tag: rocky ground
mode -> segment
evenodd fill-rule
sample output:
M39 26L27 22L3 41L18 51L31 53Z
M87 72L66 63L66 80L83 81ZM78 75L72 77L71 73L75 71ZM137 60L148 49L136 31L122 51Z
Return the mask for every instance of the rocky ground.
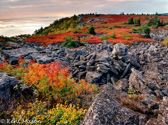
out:
M78 81L80 79L84 79L88 82L103 86L102 90L92 104L87 113L84 120L81 124L84 125L118 125L129 124L152 125L156 124L160 125L164 125L168 124L168 47L160 44L168 35L168 30L164 31L155 31L150 34L152 36L150 37L157 41L153 43L152 42L134 43L133 45L127 46L121 43L113 45L107 41L96 45L94 44L86 44L83 48L75 50L68 49L60 47L60 44L50 45L44 47L38 44L32 43L18 44L12 47L0 48L0 57L1 61L7 59L11 65L17 64L18 57L23 56L27 61L34 60L40 64L44 64L49 63L53 61L58 61L62 62L65 66L69 66L72 73L72 77ZM5 96L6 94L10 96L14 85L18 84L16 80L10 80L15 78L7 76L6 74L0 73L0 90L1 98L5 100L7 96ZM124 106L121 104L122 98L127 98L131 90L133 95L140 95L144 98L136 102L136 106L138 107L139 111L134 111L127 106Z

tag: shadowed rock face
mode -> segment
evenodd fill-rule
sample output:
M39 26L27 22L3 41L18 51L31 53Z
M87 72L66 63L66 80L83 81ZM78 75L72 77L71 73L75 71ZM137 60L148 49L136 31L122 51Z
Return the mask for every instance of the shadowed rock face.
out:
M85 117L85 118L81 124L82 125L123 125L127 124L132 125L136 125L140 124L139 115L135 112L131 110L120 105L118 99L116 98L120 96L121 95L117 91L112 84L109 83L105 85L102 90L92 104L89 109Z

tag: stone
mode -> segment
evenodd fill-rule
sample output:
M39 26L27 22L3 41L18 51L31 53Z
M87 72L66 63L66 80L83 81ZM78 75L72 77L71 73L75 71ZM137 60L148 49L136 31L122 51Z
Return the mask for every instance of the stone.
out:
M18 94L15 90L14 87L19 85L19 84L16 78L14 77L9 76L5 73L0 73L0 99L3 104L1 105L0 106L0 111L2 111L5 107L5 109L7 108L9 103L18 96Z
M38 53L34 53L30 55L33 59L34 60L38 63L41 64L46 64L54 61L55 60L51 57L46 56L48 55Z
M115 86L117 90L121 90L122 91L127 92L129 87L128 80L125 78L122 79L117 82L119 84Z
M74 63L75 68L76 67L78 67L82 65L86 65L87 62L85 61L80 61L76 63Z
M107 73L110 69L110 68L102 64L97 64L97 71L103 73Z
M121 74L121 78L124 78L127 74L129 71L131 67L131 64L129 63L126 68L122 75Z
M128 48L122 43L117 43L116 45L115 43L113 50L111 54L112 57L122 56L126 56L128 53Z
M166 121L165 123L165 118L159 114L156 120L156 118L150 118L145 125L167 125Z
M120 97L120 95L114 87L113 85L108 83L109 84L104 85L101 91L95 99L91 106L89 108L87 112L83 121L80 125L114 125L127 124L134 125L132 124L138 125L139 123L139 117L137 113L131 110L120 105L119 101L118 101L117 97Z
M136 71L133 67L131 70L132 72L129 78L129 87L141 93L146 94L144 93L149 93L151 91L146 84L147 82L144 78L142 74L142 73L137 70Z
M164 89L163 91L162 89L162 93L164 96L168 96L168 89Z
M87 82L94 83L99 83L97 82L101 79L102 75L103 74L95 72L89 71L86 73L86 78Z
M105 50L101 52L96 54L96 56L95 61L100 62L107 62L111 60L111 59L108 52Z

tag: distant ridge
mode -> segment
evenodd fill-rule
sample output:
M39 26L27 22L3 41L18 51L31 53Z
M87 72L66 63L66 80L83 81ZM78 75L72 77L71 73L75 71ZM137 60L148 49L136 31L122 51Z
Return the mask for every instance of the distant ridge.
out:
M160 13L160 15L168 15L168 13Z

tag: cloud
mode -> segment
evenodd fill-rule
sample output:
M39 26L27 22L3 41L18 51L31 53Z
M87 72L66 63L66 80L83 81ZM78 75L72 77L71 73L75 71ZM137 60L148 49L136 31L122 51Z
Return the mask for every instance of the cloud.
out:
M22 1L20 0L9 0L7 1L13 2Z
M66 0L0 0L0 21L4 20L5 19L12 19L11 22L9 20L5 20L9 26L13 25L15 23L14 21L18 22L24 26L23 24L28 22L21 23L22 19L29 18L34 21L40 22L43 20L36 20L31 17L62 17L71 16L75 14L88 13L93 13L98 12L96 13L113 14L118 14L122 12L127 13L156 13L154 12L163 13L167 13L168 11L168 0L116 0ZM40 23L41 26L45 26L44 25Z

